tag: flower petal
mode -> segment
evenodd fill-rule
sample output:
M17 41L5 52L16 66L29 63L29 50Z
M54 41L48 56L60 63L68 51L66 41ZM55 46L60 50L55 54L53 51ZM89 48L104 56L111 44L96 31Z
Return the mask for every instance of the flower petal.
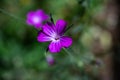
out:
M33 23L32 19L35 13L36 12L31 11L27 14L27 18L26 22L28 25L32 25Z
M49 51L52 53L56 53L60 52L60 51L62 47L60 41L56 41L58 42L51 42L49 46Z
M30 18L34 16L35 12L31 11L27 14L27 18Z
M72 42L72 38L70 37L65 36L61 37L61 40L60 40L62 47L66 47L66 48L70 46L71 46Z
M29 19L27 19L26 22L27 24L32 26L33 22Z
M59 19L58 21L57 19L56 26L56 30L58 34L62 35L64 33L67 26L67 22L61 19Z
M41 42L51 41L51 38L47 35L41 31L41 33L40 31L38 37L37 35L37 39L40 43Z
M37 28L38 28L42 25L42 21L41 16L37 15L36 16L36 12L31 11L27 14L27 18L26 22L27 24L32 26L33 25Z
M36 15L41 16L42 20L46 20L50 18L49 15L45 14L46 13L42 10L37 10L36 13Z
M55 29L55 27L53 23L48 22L44 25L43 25L42 29L43 27L43 32L44 32L48 35L52 37L53 36L56 34L54 27Z
M40 28L41 27L43 22L49 19L49 16L46 14L45 14L43 10L36 10L38 11L33 12L35 11L31 11L27 14L27 18L26 22L27 24L32 26L32 25L36 27L36 28Z
M41 28L42 27L42 23L35 23L34 26L36 28Z

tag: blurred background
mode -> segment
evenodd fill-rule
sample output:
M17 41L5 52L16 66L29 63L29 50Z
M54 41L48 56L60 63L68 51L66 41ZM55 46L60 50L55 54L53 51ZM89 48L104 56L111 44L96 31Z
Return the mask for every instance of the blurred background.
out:
M114 2L118 0L0 0L0 80L118 80L117 76L113 79L114 71L114 67L119 73L118 67L119 69L119 57L120 59L119 53L119 49L120 47L118 46L119 38L116 34L120 33L118 27L117 29L119 13L118 10L119 10L118 6L116 2ZM44 54L49 43L39 43L36 38L38 33L36 29L32 26L28 26L25 21L26 19L26 14L30 11L35 11L38 9L43 9L47 14L52 13L54 21L58 19L63 19L67 21L68 22L68 26L72 24L74 25L65 33L68 35L72 37L73 39L73 43L71 47L67 49L71 54L72 56L68 55L64 50L57 54L51 54L54 56L55 60L55 64L51 66L50 67L46 61L45 54ZM116 65L115 67L113 66Z

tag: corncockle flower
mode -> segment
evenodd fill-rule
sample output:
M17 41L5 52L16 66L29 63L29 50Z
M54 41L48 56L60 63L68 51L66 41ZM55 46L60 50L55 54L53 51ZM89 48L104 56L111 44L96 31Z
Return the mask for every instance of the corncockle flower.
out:
M53 56L51 54L47 54L49 55L46 55L46 59L48 63L48 65L53 65L55 62Z
M41 42L51 41L50 45L49 46L49 50L51 53L55 53L60 52L60 51L62 48L66 48L70 46L72 43L72 38L67 36L64 36L65 31L67 26L67 22L65 22L65 21L60 19L60 20L57 21L55 26L53 23L47 22L44 26L43 24L42 31L39 32L37 39L40 43Z
M27 15L27 20L26 21L28 25L31 25L37 27L35 28L40 28L42 25L42 23L50 18L47 14L45 14L43 10L36 10L38 11L33 12L35 11L30 11Z

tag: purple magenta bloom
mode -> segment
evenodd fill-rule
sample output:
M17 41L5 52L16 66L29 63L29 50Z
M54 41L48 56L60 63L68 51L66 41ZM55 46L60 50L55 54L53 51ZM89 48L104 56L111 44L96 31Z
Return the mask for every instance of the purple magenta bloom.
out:
M49 54L49 55L46 56L46 59L48 63L48 65L53 65L55 62L53 56Z
M65 22L65 21L60 19L60 20L57 21L55 26L53 23L48 22L44 25L43 25L41 33L40 31L39 34L37 38L38 41L41 42L51 41L50 45L49 46L49 50L51 53L55 53L60 52L60 51L63 47L67 48L68 47L72 44L72 38L67 36L62 35L66 32L65 31L67 26L67 22Z
M35 11L31 11L27 14L27 18L26 23L29 25L37 27L35 28L40 28L42 25L42 23L50 18L47 14L45 14L43 10L36 10L38 11L33 12Z

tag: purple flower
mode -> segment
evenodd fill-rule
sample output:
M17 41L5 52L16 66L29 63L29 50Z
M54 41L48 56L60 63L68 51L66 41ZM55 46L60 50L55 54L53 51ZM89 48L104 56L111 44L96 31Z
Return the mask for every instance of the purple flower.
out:
M48 54L47 56L46 54L46 59L48 63L48 65L53 65L55 63L54 59L52 55Z
M67 26L67 24L63 19L62 21L61 19L57 21L55 26L53 23L48 22L44 25L43 25L41 33L40 31L37 38L37 40L40 42L52 41L51 42L49 46L49 50L51 53L55 53L60 52L60 51L63 47L67 48L68 47L72 44L72 38L67 36L62 35L66 32L65 31Z
M26 23L29 25L37 27L35 28L40 28L42 25L43 21L45 21L49 19L49 16L46 14L45 14L43 10L36 10L38 11L33 12L35 11L31 11L27 14L27 18Z

